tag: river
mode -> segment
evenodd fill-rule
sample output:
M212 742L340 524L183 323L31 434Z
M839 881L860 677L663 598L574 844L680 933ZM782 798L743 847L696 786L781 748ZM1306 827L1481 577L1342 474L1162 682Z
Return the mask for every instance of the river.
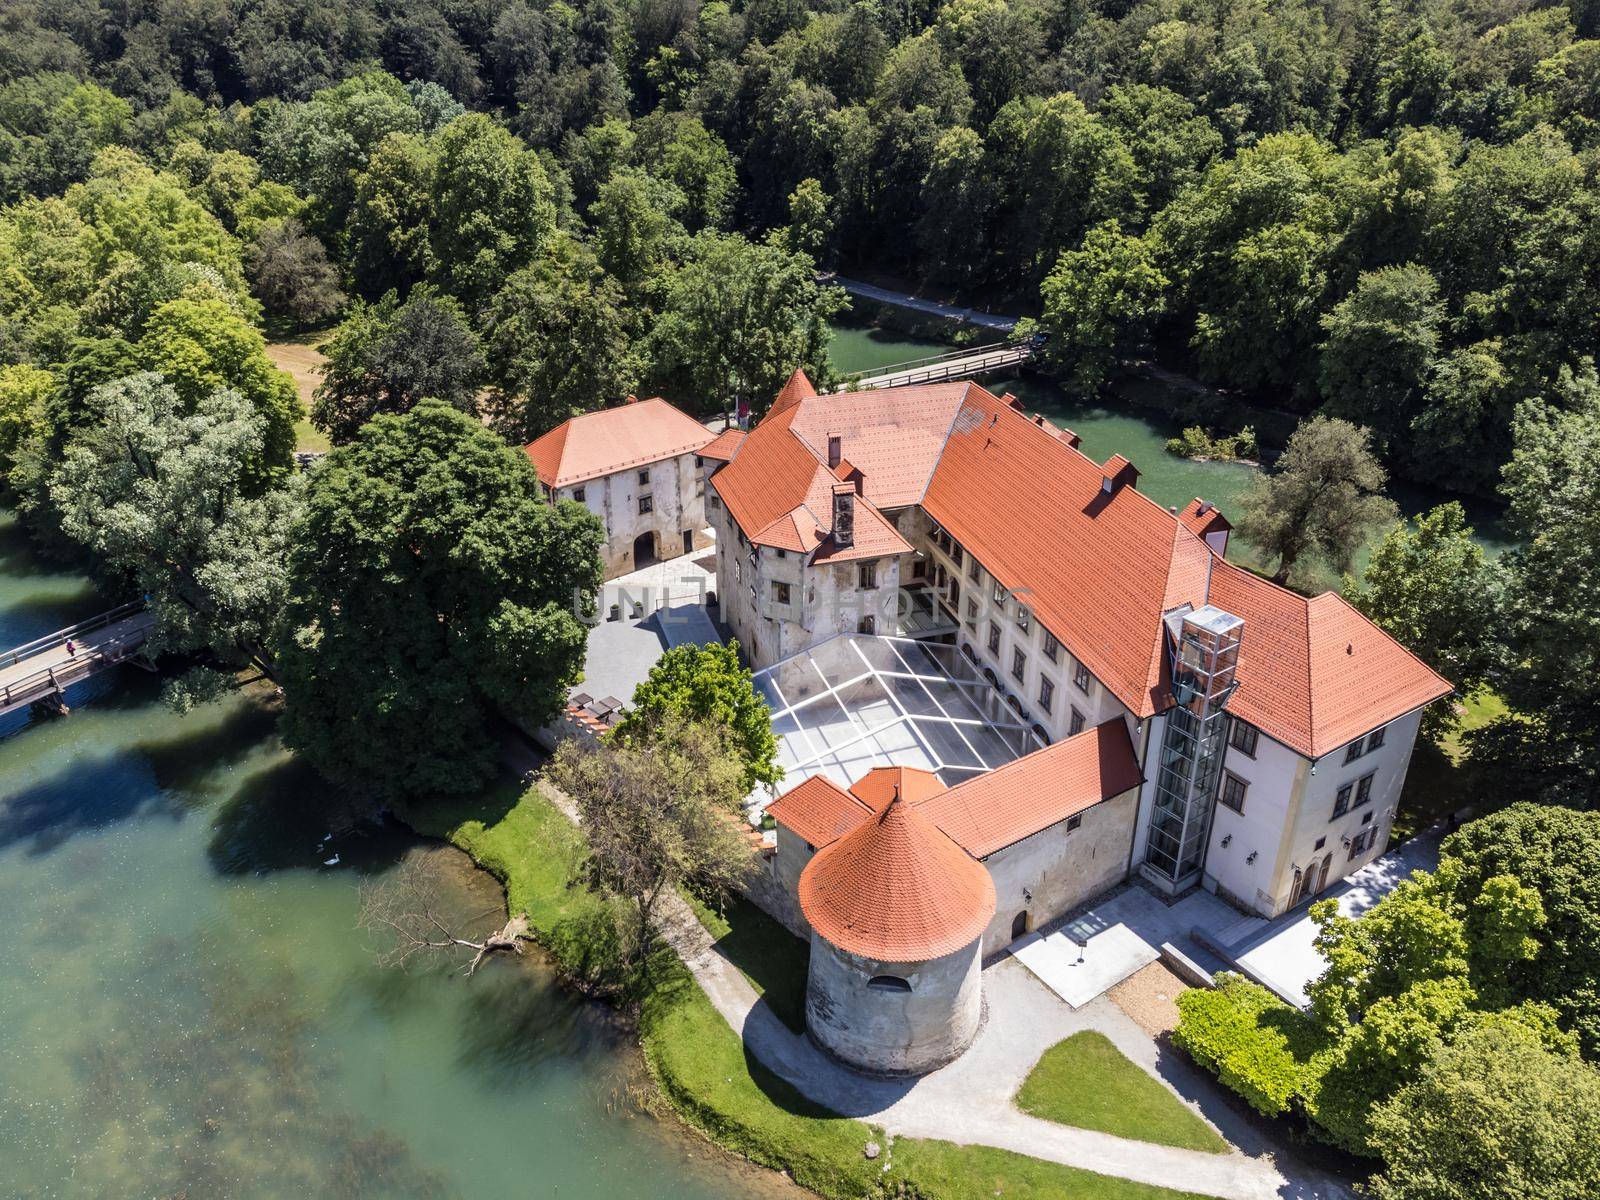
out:
M456 910L486 922L501 914L501 891L454 850L423 846L397 829L368 829L323 842L334 797L277 742L269 709L254 697L209 704L180 719L158 701L158 679L128 665L71 690L72 716L31 722L23 712L0 721L0 1124L0 1197L556 1197L599 1200L716 1200L801 1194L776 1176L736 1163L675 1124L639 1113L639 1061L630 1036L605 1009L564 992L537 956L495 961L473 977L379 968L356 924L359 883L421 855ZM0 517L0 643L8 647L93 612L105 602L80 575L41 564L10 517Z
M995 376L980 381L994 393L1014 392L1030 412L1038 412L1081 435L1083 452L1098 462L1120 452L1140 471L1138 488L1163 505L1184 505L1197 496L1216 503L1225 514L1256 473L1256 468L1237 463L1197 462L1167 453L1165 441L1181 433L1179 424L1152 410L1073 398L1041 376L1029 373L1018 377ZM844 373L866 371L951 349L948 345L885 330L849 325L835 325L829 353L834 367ZM1490 555L1499 555L1510 543L1499 509L1479 500L1452 495L1394 479L1388 491L1404 514L1414 515L1452 498L1464 505L1478 541ZM1228 555L1260 570L1271 566L1244 539L1235 538ZM1328 569L1315 570L1303 582L1337 588L1339 581ZM1366 563L1366 550L1357 557L1357 570Z

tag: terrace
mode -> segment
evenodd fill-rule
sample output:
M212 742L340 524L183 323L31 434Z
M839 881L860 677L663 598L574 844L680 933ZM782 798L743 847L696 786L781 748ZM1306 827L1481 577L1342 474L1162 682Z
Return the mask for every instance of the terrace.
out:
M1001 696L952 645L903 638L844 634L801 652L754 675L755 686L771 707L787 786L820 772L846 787L879 766L917 767L935 773L949 787L1043 747L1045 740L1006 706ZM752 798L752 808L764 808L771 797L764 792Z

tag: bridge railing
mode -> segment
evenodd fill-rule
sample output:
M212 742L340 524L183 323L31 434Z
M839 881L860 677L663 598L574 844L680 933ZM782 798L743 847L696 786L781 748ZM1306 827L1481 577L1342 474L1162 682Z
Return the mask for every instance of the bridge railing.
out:
M852 377L855 384L864 387L892 378L899 385L940 382L967 374L974 370L985 370L1021 364L1031 359L1034 352L1030 346L999 344L976 351L962 352L956 355L917 360L864 372Z
M16 647L0 654L0 669L10 667L63 645L69 638L78 639L141 612L146 607L143 600L129 602L68 627Z
M923 366L976 357L1013 347L1018 344L1001 341L953 350L934 355L925 356L869 369L860 373L864 376L878 376L895 373Z

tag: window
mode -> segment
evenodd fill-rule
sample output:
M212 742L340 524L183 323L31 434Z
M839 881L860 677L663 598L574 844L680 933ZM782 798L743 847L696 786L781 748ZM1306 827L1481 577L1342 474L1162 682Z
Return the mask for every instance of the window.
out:
M964 552L962 547L958 544L953 544L951 554L953 561L957 568L962 567L964 560Z
M913 579L927 579L927 568L928 564L926 560L919 558L912 563L912 575Z
M644 485L648 485L650 481L650 473L648 469L640 469L637 475L639 484Z
M1018 606L1015 618L1015 622L1019 629L1025 633L1029 631L1030 627L1030 613L1028 609L1020 604Z
M1256 756L1258 741L1259 731L1254 727L1234 719L1232 723L1230 737L1230 745L1246 756L1252 758Z
M995 623L991 621L989 624L988 639L987 643L990 654L999 654L1001 636L999 626Z
M1345 763L1349 763L1361 757L1364 752L1364 738L1358 738L1348 746L1344 761Z
M696 455L695 458L695 467L699 469L704 467L704 460L702 456Z
M1344 815L1349 810L1351 796L1354 789L1354 784L1345 784L1337 791L1333 814L1334 819Z
M1372 798L1372 790L1375 773L1371 773L1363 777L1357 782L1354 803L1354 807L1358 808L1370 802Z
M1020 648L1014 648L1011 672L1013 678L1020 682L1024 680L1026 672L1026 655Z
M992 597L993 601L1000 609L1003 613L1008 599L1006 589L995 579L994 584Z
M858 573L859 587L863 589L873 589L877 587L876 576L876 563L868 561L861 564Z
M912 991L911 983L903 977L889 975L873 976L869 981L868 987L876 990L908 993Z
M1322 836L1317 839L1314 845L1314 852L1322 850L1326 843L1326 836Z
M713 490L707 494L707 502L712 509L721 509L721 503L719 495Z
M1076 814L1067 819L1066 829L1069 833L1080 828L1082 819L1081 814Z
M1086 717L1074 706L1071 711L1071 717L1069 727L1069 737L1074 736L1083 731L1086 723Z
M1384 744L1386 729L1385 727L1380 727L1367 735L1366 746L1366 752L1370 753L1378 749Z
M1054 685L1050 679L1041 678L1038 700L1040 708L1047 713L1052 712Z
M641 515L653 512L653 498L649 495L645 495L638 498L638 511Z
M1051 633L1047 629L1044 633L1043 650L1044 656L1052 663L1057 662L1060 646L1058 639Z
M1369 826L1349 842L1348 861L1353 861L1365 854L1375 845L1378 832L1377 826Z
M980 579L981 573L981 568L977 559L975 557L969 562L968 573L969 579L976 581Z
M865 635L871 635L875 634L875 616L871 615L865 615L860 620L858 624L858 633Z
M975 623L978 615L978 606L976 600L969 597L967 601L966 616L966 622L969 627L975 627Z
M791 591L789 583L774 581L771 586L773 598L778 604L787 605L791 602Z
M1224 771L1219 801L1230 809L1242 814L1248 783L1231 772Z
M586 489L583 487L578 487L573 490L572 497L574 501L581 503L585 502L586 496Z
M1077 687L1086 694L1090 692L1091 677L1087 667L1080 662L1076 666L1074 677L1074 682Z

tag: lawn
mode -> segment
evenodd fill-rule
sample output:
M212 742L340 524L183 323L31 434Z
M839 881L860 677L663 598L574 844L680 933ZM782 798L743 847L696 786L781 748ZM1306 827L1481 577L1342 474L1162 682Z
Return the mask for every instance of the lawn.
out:
M758 993L762 994L775 1015L797 1034L805 1031L804 1002L810 947L742 895L723 902L716 909L692 894L688 898L699 919L715 939L716 948L743 973Z
M1492 806L1493 797L1483 796L1478 771L1466 750L1465 734L1508 714L1507 706L1498 694L1484 690L1463 703L1463 720L1436 746L1418 739L1393 824L1390 842L1399 844L1467 804L1478 804L1480 815Z
M723 1147L776 1170L832 1200L862 1200L892 1194L924 1200L1001 1196L1016 1200L1202 1200L1192 1194L1127 1181L996 1149L903 1138L889 1144L879 1128L820 1109L746 1055L744 1045L673 952L659 948L650 961L640 1005L640 1030L646 1061L662 1093L681 1118ZM580 832L537 789L508 784L479 797L432 806L402 814L418 831L450 839L505 883L511 911L526 911L535 931L567 973L580 977L597 969L615 949L605 933L606 903L581 882L585 848ZM729 907L725 937L744 927L754 939L762 924ZM869 1162L862 1153L868 1140L887 1146L883 1157ZM756 970L769 971L772 955L765 964L746 958Z
M1083 1030L1049 1048L1024 1082L1017 1096L1018 1107L1032 1115L1066 1125L1105 1132L1135 1140L1214 1153L1227 1153L1228 1144L1156 1079L1126 1057L1101 1033Z

